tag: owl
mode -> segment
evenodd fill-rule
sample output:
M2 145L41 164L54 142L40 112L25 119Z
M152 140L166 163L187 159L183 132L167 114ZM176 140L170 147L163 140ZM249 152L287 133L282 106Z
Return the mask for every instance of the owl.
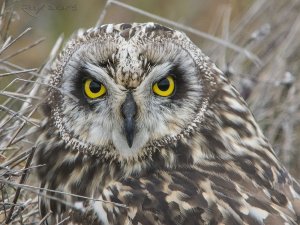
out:
M40 203L40 212L46 224L129 225L189 225L278 224L286 224L295 225L300 223L300 187L279 161L268 141L263 134L245 102L223 74L207 56L181 32L155 23L103 25L77 34L68 43L52 65L44 92L43 112L45 117L36 144L35 164L42 165L36 170L41 184Z

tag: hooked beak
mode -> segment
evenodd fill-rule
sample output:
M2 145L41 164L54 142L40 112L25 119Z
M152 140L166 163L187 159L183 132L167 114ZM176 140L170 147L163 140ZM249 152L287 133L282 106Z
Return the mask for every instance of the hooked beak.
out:
M121 109L122 115L124 119L124 133L125 133L128 145L131 149L132 146L135 132L135 117L137 109L137 106L135 102L131 92L128 92L124 103L123 104Z

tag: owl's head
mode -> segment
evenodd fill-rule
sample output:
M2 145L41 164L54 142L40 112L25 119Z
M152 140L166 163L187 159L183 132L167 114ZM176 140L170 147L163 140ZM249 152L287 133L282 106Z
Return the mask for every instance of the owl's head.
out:
M53 124L59 131L62 138L74 148L88 154L101 155L112 155L123 158L127 158L144 155L156 148L170 143L174 144L179 139L193 132L201 122L211 94L214 90L215 82L213 74L221 73L183 33L152 23L145 24L129 24L107 25L91 29L69 41L64 50L55 62L50 79L49 98L49 103Z

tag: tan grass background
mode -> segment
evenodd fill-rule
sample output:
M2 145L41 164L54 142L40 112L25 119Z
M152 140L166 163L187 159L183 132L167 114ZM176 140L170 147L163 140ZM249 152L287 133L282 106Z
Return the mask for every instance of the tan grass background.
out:
M41 74L48 69L49 64L69 36L78 29L91 27L97 23L144 22L152 21L185 31L190 38L225 72L247 101L257 120L281 160L293 175L300 180L300 76L300 0L187 0L170 0L166 1L156 0L147 1L135 0L114 1L94 0L85 1L75 0L1 0L0 5L1 9L0 26L0 191L0 224L38 224L42 221L38 214L37 202L38 190L32 170L37 165L33 165L31 159L34 152L34 140L30 139L31 128L38 126L41 116L36 108L39 101L38 89L43 86Z

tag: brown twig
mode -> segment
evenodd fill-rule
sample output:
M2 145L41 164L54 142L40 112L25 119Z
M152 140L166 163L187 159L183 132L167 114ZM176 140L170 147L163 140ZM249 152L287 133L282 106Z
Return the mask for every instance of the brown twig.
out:
M35 148L34 146L31 150L31 152L26 162L24 169L27 169L30 165L32 161L35 152ZM11 218L13 214L15 206L13 205L10 210L6 219L5 224L9 224L11 222ZM20 194L21 188L22 187L18 187L16 191L15 196L13 200L13 204L16 204L18 200ZM28 170L25 170L21 177L19 184L23 184L25 181L27 176Z

